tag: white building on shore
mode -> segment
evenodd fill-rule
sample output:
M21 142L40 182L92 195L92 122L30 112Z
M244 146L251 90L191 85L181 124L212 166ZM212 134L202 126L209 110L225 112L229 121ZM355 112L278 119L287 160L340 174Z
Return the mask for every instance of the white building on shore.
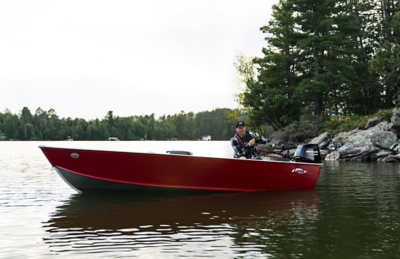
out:
M204 135L206 136L202 136L202 140L205 141L211 141L211 135Z

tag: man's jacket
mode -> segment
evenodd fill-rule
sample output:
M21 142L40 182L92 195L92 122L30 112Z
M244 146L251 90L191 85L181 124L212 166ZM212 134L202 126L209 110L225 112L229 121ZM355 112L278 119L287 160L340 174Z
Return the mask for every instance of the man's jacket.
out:
M239 158L243 156L244 156L248 159L257 159L259 158L257 153L256 152L255 145L251 146L248 145L248 143L251 139L255 139L254 135L246 130L246 134L242 139L237 133L231 140L231 144L234 150L234 158Z

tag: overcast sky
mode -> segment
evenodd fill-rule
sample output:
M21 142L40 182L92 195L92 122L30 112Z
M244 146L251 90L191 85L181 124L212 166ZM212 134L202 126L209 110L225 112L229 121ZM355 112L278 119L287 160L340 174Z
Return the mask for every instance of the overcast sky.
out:
M39 106L44 110L55 109L60 117L75 117L87 119L103 118L110 109L118 116L144 115L154 113L158 116L178 113L182 110L197 112L219 108L234 108L238 105L233 101L233 94L239 90L233 65L236 54L240 52L248 56L262 56L261 50L265 45L264 36L259 29L270 21L271 7L278 0L177 0L75 1L19 1L0 1L0 112L9 108L14 115L27 106L33 114Z

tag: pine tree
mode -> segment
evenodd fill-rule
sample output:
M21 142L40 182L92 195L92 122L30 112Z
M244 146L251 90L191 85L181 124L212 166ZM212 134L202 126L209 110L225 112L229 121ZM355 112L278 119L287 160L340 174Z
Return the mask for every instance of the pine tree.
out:
M303 66L303 61L299 50L296 46L299 36L295 31L294 15L286 1L280 1L279 4L273 6L273 17L268 26L261 27L261 31L267 35L266 39L268 46L263 48L264 58L256 58L252 61L257 66L258 74L256 81L250 76L246 82L247 88L244 94L242 103L246 107L250 108L249 115L256 127L262 124L267 123L276 129L281 128L293 121L298 120L301 106L298 99L294 97L295 88L304 73Z
M296 94L303 102L307 104L309 112L316 116L328 115L333 108L335 113L341 112L346 114L349 110L346 104L346 94L354 85L357 80L357 75L352 64L357 54L356 44L353 39L354 35L358 34L360 30L360 26L356 21L356 17L350 12L352 7L347 1L325 0L289 0L288 3L293 6L293 11L296 12L296 23L299 25L300 33L303 37L297 44L300 49L305 60L306 70L307 75L300 83L296 90Z

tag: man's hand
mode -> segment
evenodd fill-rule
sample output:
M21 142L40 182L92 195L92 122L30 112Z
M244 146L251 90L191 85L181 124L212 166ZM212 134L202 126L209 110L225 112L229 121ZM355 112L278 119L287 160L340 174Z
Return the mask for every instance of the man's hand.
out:
M255 143L255 139L251 139L248 144L249 146L253 146Z
M247 159L245 158L247 157L244 156L240 157L240 159Z

